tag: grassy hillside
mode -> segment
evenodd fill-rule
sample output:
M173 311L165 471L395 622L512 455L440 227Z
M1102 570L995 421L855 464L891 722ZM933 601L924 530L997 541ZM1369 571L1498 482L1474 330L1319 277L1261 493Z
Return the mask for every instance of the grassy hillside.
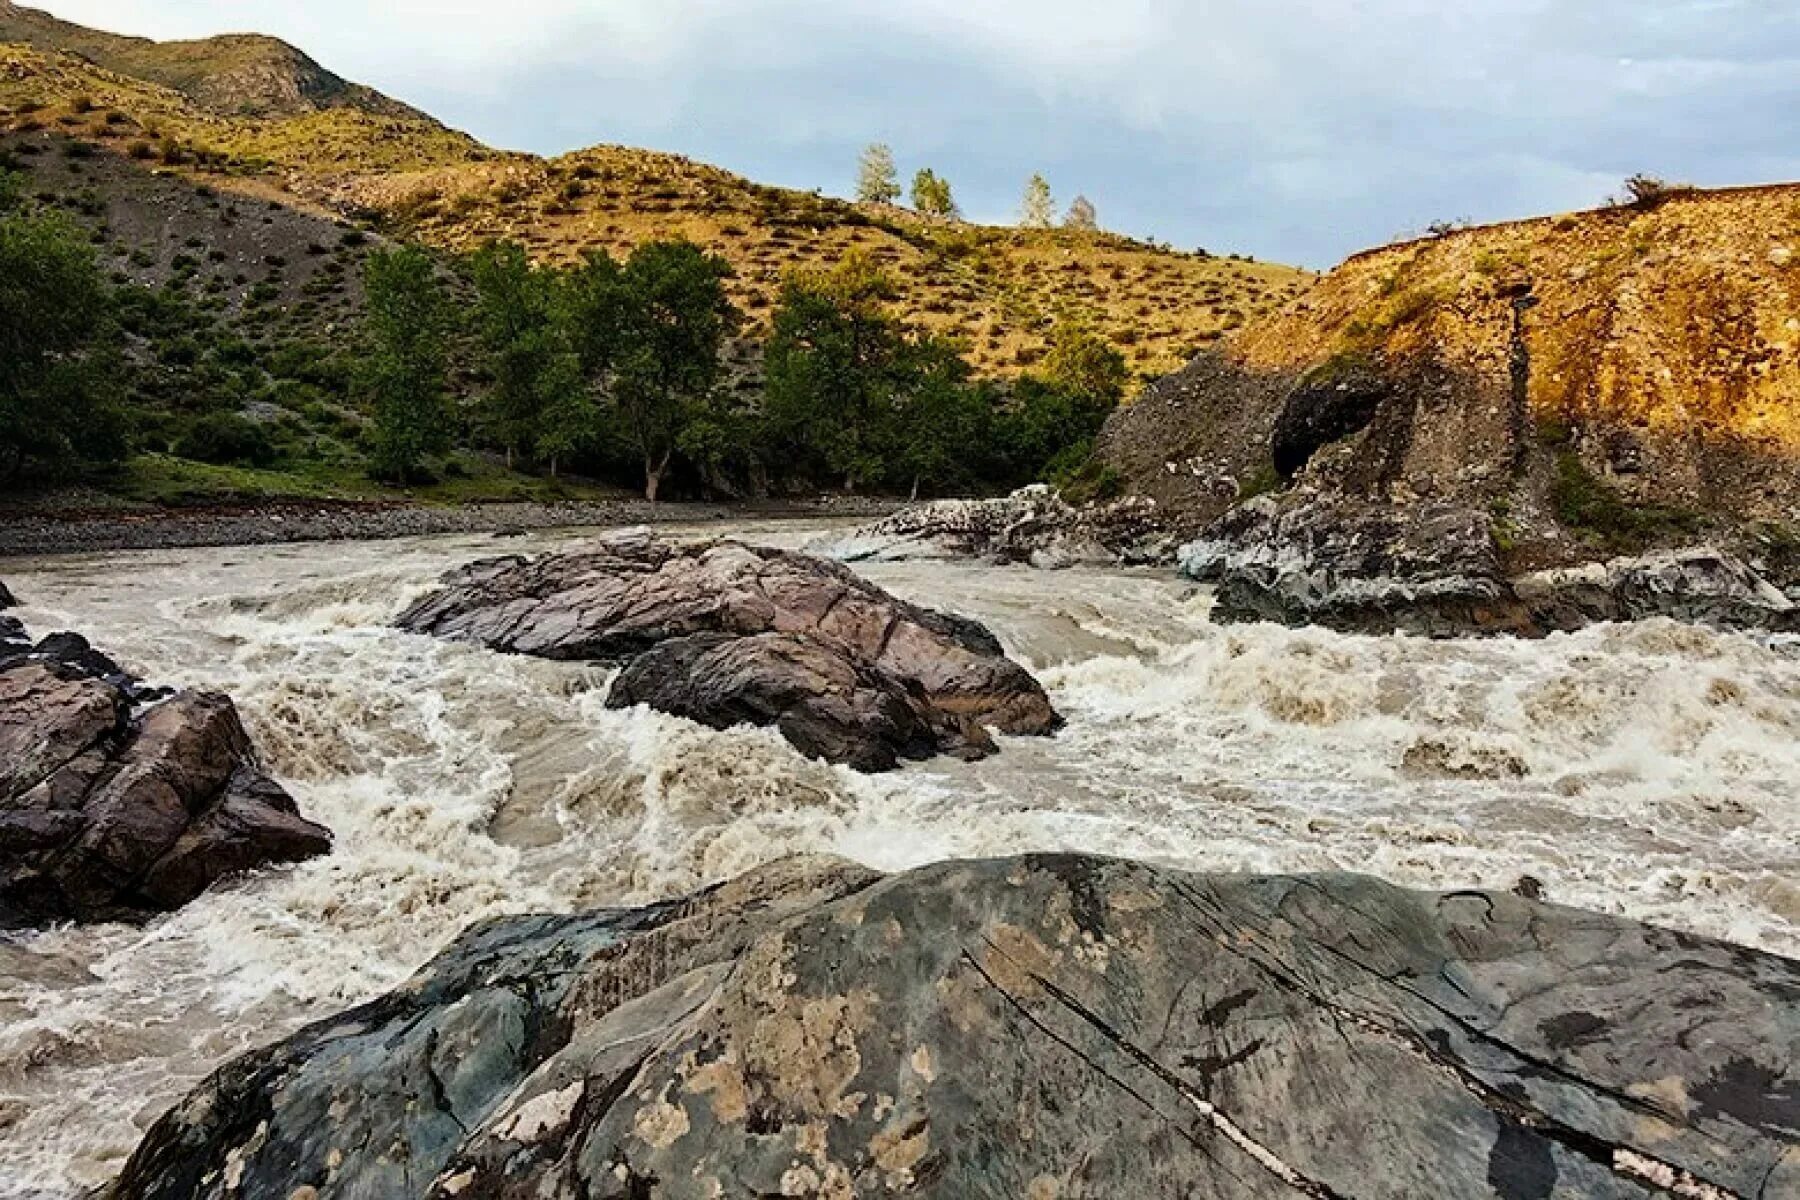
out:
M727 258L738 272L732 292L759 332L784 274L797 267L828 266L855 248L893 267L905 316L961 339L978 370L1015 375L1043 355L1050 326L1063 316L1085 319L1118 344L1143 378L1156 377L1225 334L1295 295L1309 277L1288 267L1183 253L1101 233L1019 230L920 220L902 209L861 207L808 193L772 188L674 155L603 146L551 160L493 151L388 98L340 80L281 42L248 36L162 44L98 33L1 3L0 128L25 133L56 131L162 171L192 177L219 191L266 198L458 251L498 236L517 237L546 261L570 261L590 246L622 251L645 240L683 234Z

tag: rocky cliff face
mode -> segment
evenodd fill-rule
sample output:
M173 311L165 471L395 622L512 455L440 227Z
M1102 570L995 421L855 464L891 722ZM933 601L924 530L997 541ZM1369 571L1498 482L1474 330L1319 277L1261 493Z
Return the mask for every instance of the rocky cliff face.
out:
M1671 195L1656 202L1470 231L1370 252L1347 262L1282 311L1252 325L1229 346L1163 381L1114 419L1101 439L1100 455L1195 534L1255 494L1275 493L1276 516L1317 528L1316 510L1361 514L1355 524L1408 526L1416 513L1441 521L1447 512L1486 530L1503 578L1661 548L1711 543L1783 578L1800 491L1800 186ZM1337 572L1338 547L1328 544L1312 566ZM1264 524L1252 537L1278 537Z
M774 1196L1334 1198L1773 1197L1800 1189L1794 1047L1800 1038L1800 964L1503 893L1413 893L1357 876L1203 876L1077 855L940 865L889 878L833 860L791 860L678 902L631 912L509 919L474 928L400 990L226 1066L156 1124L107 1194L113 1200L255 1197L581 1200Z

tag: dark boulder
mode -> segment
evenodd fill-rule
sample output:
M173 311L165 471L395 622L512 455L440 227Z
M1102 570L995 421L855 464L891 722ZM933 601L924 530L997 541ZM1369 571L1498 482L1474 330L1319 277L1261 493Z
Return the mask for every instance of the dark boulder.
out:
M497 650L563 660L593 660L626 667L612 703L642 703L717 725L741 722L777 726L803 750L841 763L874 764L939 752L968 756L994 750L982 726L1008 734L1047 735L1062 723L1038 682L1003 653L993 634L975 622L906 604L829 559L726 541L683 547L639 532L603 539L581 552L531 559L515 556L476 563L445 576L440 589L407 608L398 622L406 630L480 642ZM633 661L666 645L648 664Z
M790 860L681 901L635 911L505 919L473 928L401 989L225 1066L155 1124L106 1195L112 1200L223 1200L227 1197L554 1200L784 1196L1326 1198L1371 1197L1776 1197L1800 1190L1800 964L1737 947L1494 892L1413 893L1361 876L1202 876L1126 862L1062 855L935 866L889 878L834 860Z
M994 752L994 743L977 723L956 720L933 708L927 696L894 677L840 653L814 637L766 632L748 637L703 633L668 641L633 659L616 680L608 702L617 708L640 704L722 730L737 725L774 726L802 753L869 772L892 769L900 759L923 760L941 752L976 758Z
M17 606L18 602L15 597L6 586L3 581L0 581L0 610Z
M168 694L146 689L76 635L62 634L0 660L0 929L64 920L132 920L181 906L227 875L272 863L293 862L329 851L329 831L300 817L292 798L262 773L233 703L223 695L185 691L146 708L144 700Z
M1179 553L1183 572L1215 587L1214 619L1224 622L1267 621L1292 625L1316 624L1352 632L1383 633L1402 631L1437 636L1476 632L1533 632L1530 613L1519 603L1506 579L1487 516L1461 508L1421 505L1409 510L1345 501L1293 502L1269 495L1236 508Z

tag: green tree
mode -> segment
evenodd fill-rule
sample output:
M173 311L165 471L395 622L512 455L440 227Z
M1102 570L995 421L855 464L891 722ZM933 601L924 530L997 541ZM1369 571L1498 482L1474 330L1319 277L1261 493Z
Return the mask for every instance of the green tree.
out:
M1058 322L1052 332L1049 350L1043 362L1042 372L1047 382L1090 403L1108 413L1123 400L1130 378L1129 366L1122 352L1089 326L1079 320L1065 319Z
M1020 223L1021 227L1047 229L1054 224L1055 204L1049 184L1041 174L1033 174L1027 184L1021 206Z
M784 282L765 356L768 432L780 455L793 466L834 475L851 489L880 482L885 471L881 418L904 342L904 331L885 308L895 295L891 280L864 254L852 253L833 269L795 272Z
M518 455L549 451L550 458L575 447L572 435L579 418L568 410L580 408L568 395L575 382L575 360L565 337L566 324L559 319L556 273L533 266L523 246L511 241L496 241L480 249L471 263L477 294L477 323L486 369L493 383L483 402L484 423L502 447L511 467ZM546 422L553 409L556 420Z
M0 478L15 481L29 464L59 466L81 460L113 460L123 456L125 447L116 384L119 374L112 296L88 237L60 216L35 214L24 209L17 183L0 170Z
M1077 321L1064 320L1053 330L1051 347L1040 372L1017 380L997 426L995 442L1001 475L1009 485L1047 480L1080 467L1091 455L1093 440L1123 397L1129 380L1129 369L1119 351L1089 327Z
M646 498L655 501L663 478L688 426L711 415L722 404L718 386L723 373L721 355L726 337L735 330L740 319L723 286L733 273L728 263L685 240L644 243L635 249L621 271L623 321L611 369L610 396L623 436L641 458Z
M450 421L446 397L447 341L451 323L450 310L430 255L414 245L373 251L364 267L366 352L358 373L358 387L372 407L371 470L378 477L409 481L419 477L424 460L447 449L450 439Z
M925 168L916 173L912 187L913 208L921 215L946 220L958 217L958 209L954 199L950 183L930 169Z
M1099 227L1096 207L1084 195L1078 195L1071 204L1067 214L1064 219L1064 227L1080 231L1097 231Z
M581 264L563 276L554 292L554 322L564 350L553 396L544 410L536 444L539 453L550 459L553 476L560 458L604 444L609 429L610 413L604 402L624 340L628 302L621 266L607 251L597 248L586 253Z
M901 190L892 152L886 144L875 143L865 149L859 163L857 198L863 203L892 204L900 198Z

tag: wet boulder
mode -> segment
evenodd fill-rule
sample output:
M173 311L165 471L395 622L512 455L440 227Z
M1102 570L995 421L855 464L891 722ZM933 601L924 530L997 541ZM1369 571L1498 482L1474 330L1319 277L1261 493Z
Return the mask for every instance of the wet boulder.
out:
M1532 631L1530 615L1511 591L1487 515L1457 506L1418 505L1409 510L1349 501L1264 496L1241 505L1211 525L1200 538L1181 549L1179 560L1185 575L1215 585L1215 619L1226 622L1267 621L1292 625L1316 624L1352 632L1383 633L1402 631L1434 636Z
M77 636L63 633L0 659L0 929L67 920L134 920L179 907L228 875L274 863L297 862L330 850L330 832L301 817L293 799L259 769L252 744L230 699L220 694L147 690Z
M938 865L888 878L838 860L792 859L679 901L631 911L501 919L472 928L402 988L225 1066L156 1122L105 1195L112 1200L209 1200L236 1197L547 1200L777 1196L1178 1196L1200 1198L1787 1196L1799 1189L1800 963L1503 892L1409 892L1366 877L1204 875L1069 854Z
M504 652L617 664L625 668L609 701L618 707L640 703L720 727L733 724L774 725L807 754L869 768L936 753L979 756L995 749L984 728L1017 735L1048 735L1062 724L1041 687L978 622L906 604L829 559L727 541L682 547L643 533L632 532L599 540L583 551L531 559L515 556L473 564L445 576L441 587L409 607L398 620L404 630L475 641Z
M1571 567L1508 574L1489 514L1453 504L1416 503L1410 506L1304 494L1252 499L1218 520L1178 555L1184 574L1215 586L1215 619L1227 622L1266 621L1378 634L1398 631L1426 635L1510 634L1535 637L1597 623L1661 617L1724 628L1784 631L1800 630L1800 607L1739 556L1710 546L1660 550Z

